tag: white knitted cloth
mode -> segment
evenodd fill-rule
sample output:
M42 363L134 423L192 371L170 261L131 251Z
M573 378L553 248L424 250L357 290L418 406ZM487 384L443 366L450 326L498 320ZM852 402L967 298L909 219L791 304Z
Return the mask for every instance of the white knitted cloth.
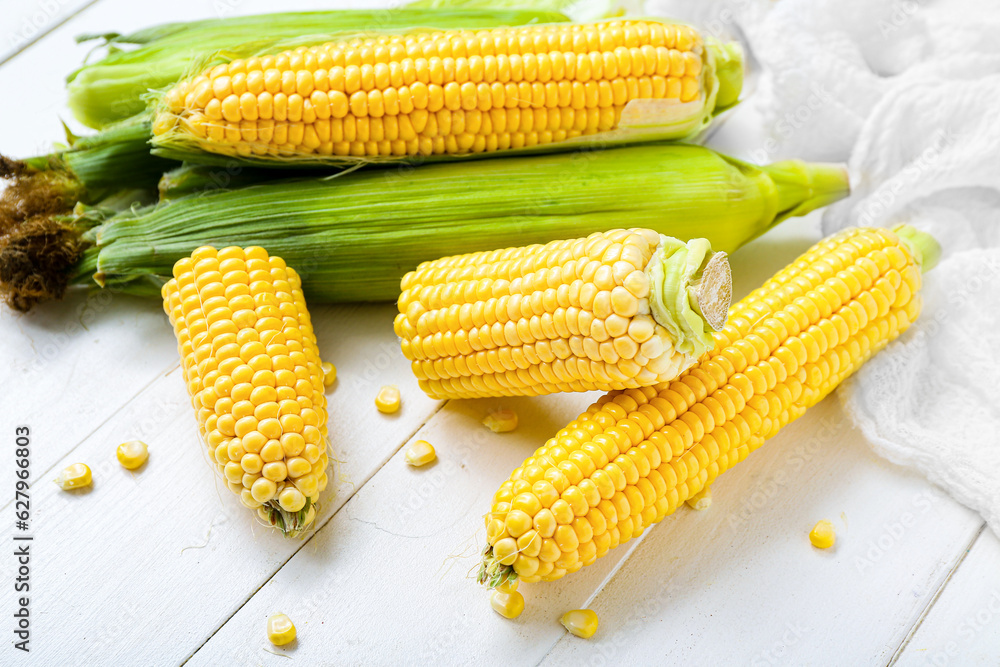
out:
M824 234L854 225L889 226L903 221L935 235L945 249L941 263L924 277L924 313L906 334L872 359L838 391L846 409L880 455L903 466L913 467L980 514L1000 536L1000 38L1000 4L994 0L784 0L774 3L763 0L649 0L646 10L659 15L680 15L718 32L734 20L740 22L765 70L752 102L761 113L770 141L758 157L768 161L790 156L813 160L849 160L853 195L824 212Z

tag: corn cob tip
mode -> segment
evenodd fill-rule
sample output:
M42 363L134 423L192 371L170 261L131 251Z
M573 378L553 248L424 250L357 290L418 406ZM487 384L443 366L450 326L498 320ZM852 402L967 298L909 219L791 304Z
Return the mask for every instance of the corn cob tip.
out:
M774 222L779 222L790 217L802 216L840 200L850 195L850 180L849 173L845 165L837 163L815 163L798 160L784 160L761 167L778 188L778 212Z
M482 561L477 578L478 583L485 586L488 590L514 588L518 579L518 575L511 564L500 563L502 559L507 561L509 557L501 559L495 554L493 545L487 544L482 553Z
M922 272L926 273L932 269L939 263L942 252L941 244L930 234L919 230L907 224L899 224L891 229L908 247L920 266Z
M278 528L285 537L299 537L312 524L316 514L316 506L310 497L306 497L304 506L298 511L290 512L281 507L277 500L268 501L259 510L258 514L268 525Z

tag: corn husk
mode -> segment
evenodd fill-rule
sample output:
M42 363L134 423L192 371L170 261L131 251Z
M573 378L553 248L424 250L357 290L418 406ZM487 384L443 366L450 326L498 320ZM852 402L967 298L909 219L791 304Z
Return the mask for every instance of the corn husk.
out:
M368 169L338 176L274 181L233 190L214 189L201 195L191 191L177 200L150 209L119 214L99 223L82 236L91 245L73 271L75 283L86 284L94 280L103 286L137 294L157 295L174 262L201 245L260 245L298 269L310 302L383 301L397 298L400 278L421 262L447 255L579 237L613 228L647 227L680 239L708 238L714 249L731 252L789 216L801 215L847 195L847 173L839 166L788 161L757 167L693 145L652 144L599 151L430 165L418 168ZM83 216L81 228L90 228L95 222Z

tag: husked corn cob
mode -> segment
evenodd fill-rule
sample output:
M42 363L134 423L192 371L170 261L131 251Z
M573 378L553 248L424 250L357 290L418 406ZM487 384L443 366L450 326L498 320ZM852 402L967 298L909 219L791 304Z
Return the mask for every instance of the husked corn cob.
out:
M207 152L244 156L327 156L365 158L470 154L551 144L618 128L630 101L660 100L654 119L646 109L643 125L676 124L674 138L698 131L714 111L720 86L715 71L715 54L693 27L649 20L618 20L591 24L556 24L498 28L478 31L456 30L388 35L339 41L220 64L175 85L164 97L153 124L154 144L163 147L185 142ZM720 58L739 58L719 45Z
M515 577L528 582L555 580L592 562L665 517L822 398L873 354L904 331L920 312L921 267L931 269L940 250L932 237L904 225L895 233L882 229L850 229L821 242L732 308L727 325L714 335L716 345L695 367L668 385L612 392L604 396L525 461L498 490L486 521L488 540L479 580L491 587Z
M725 253L713 253L707 239L695 239L686 244L646 228L595 233L584 238L449 257L424 263L403 278L394 329L422 389L434 399L545 394L560 391L608 390L651 385L674 379L713 344L708 332L722 327L731 298L731 278Z
M326 419L323 373L315 337L296 271L260 247L214 249L205 245L175 264L172 278L162 289L165 309L176 332L183 371L202 435L230 488L248 508L257 510L260 517L289 536L299 533L314 521L319 494L327 486Z
M414 26L442 29L454 28L475 29L536 23L553 23L568 20L566 16L553 10L534 7L505 9L490 6L487 10L479 7L451 7L430 11L407 7L394 7L391 12L383 9L268 13L259 15L233 16L187 22L155 25L129 34L116 33L84 36L87 41L102 40L96 47L106 47L106 56L99 60L91 59L67 77L67 105L79 122L98 130L145 112L147 92L171 86L184 78L204 55L224 49L226 55L251 55L266 49L288 48L316 35L355 34L376 25L385 30L399 30Z

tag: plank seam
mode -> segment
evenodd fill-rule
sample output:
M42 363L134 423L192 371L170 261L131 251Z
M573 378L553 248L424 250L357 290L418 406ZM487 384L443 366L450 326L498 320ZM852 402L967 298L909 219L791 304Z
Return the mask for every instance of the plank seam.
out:
M89 8L96 4L100 0L91 0L75 10L34 37L28 40L24 43L15 51L0 59L0 66L2 66L18 56L47 36L67 23Z
M944 591L959 568L964 562L973 546L984 532L986 525L985 520L970 541L934 594L917 617L911 628L893 654L886 667L894 667L910 642Z
M631 557L635 550L652 530L659 524L657 523L644 530L640 537L632 541L633 542L622 557L594 590L592 594L587 598L582 608L589 609L594 601L618 573ZM564 631L562 635L559 635L534 666L538 667L543 664L561 641L565 639L569 635L568 631Z
M349 493L338 509L326 517L325 521L311 533L309 537L296 549L255 589L238 606L211 634L180 663L181 667L185 665L224 627L238 614L240 610L262 590L305 546L337 516L374 476L378 474L399 451L408 442L436 415L451 401L440 402L436 408L421 421L383 461L380 465Z

